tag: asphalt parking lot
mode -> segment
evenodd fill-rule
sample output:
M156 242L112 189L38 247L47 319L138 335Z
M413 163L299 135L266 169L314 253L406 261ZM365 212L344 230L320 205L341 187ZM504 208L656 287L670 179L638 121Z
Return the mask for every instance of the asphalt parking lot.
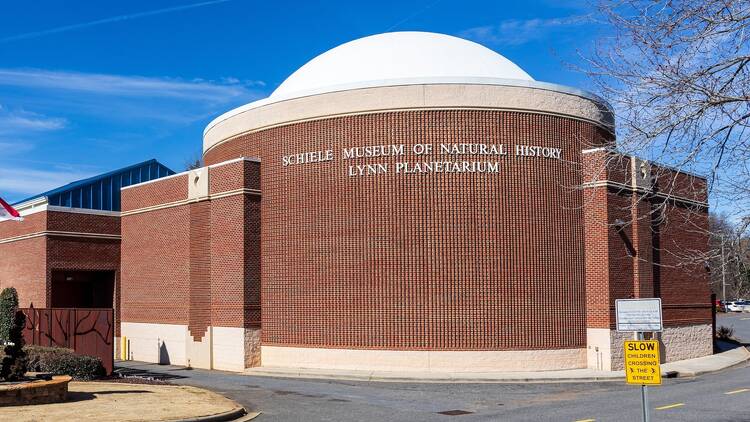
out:
M746 344L750 344L750 313L718 313L716 323L717 327L726 326L734 329L734 336L739 340ZM750 419L749 415L747 419Z
M173 383L202 387L223 394L252 410L263 412L256 421L409 421L618 421L629 422L641 420L640 389L620 381L598 382L502 384L410 383L366 382L275 378L185 368L133 362L120 362L119 366L126 370L162 375ZM750 421L750 364L745 363L716 373L690 378L664 379L664 385L650 388L652 421ZM716 326L724 325L733 327L737 336L747 343L750 339L750 314L719 314Z
M640 421L640 388L619 382L542 383L532 384L455 384L362 382L258 377L214 371L196 370L150 364L139 364L128 362L128 366L173 377L171 382L205 388L222 394L261 414L256 420L260 422L271 421L406 421L411 422L434 421ZM663 386L651 387L649 395L653 421L750 421L750 365L744 365L696 378L665 379Z

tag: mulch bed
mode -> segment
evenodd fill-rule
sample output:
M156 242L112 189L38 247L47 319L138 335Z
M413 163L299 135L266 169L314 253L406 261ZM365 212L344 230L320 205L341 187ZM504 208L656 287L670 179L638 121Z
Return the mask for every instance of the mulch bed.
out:
M104 377L91 381L94 382L121 383L130 384L153 385L173 385L170 382L162 380L146 378L136 377L122 377L115 375L111 375L113 376Z

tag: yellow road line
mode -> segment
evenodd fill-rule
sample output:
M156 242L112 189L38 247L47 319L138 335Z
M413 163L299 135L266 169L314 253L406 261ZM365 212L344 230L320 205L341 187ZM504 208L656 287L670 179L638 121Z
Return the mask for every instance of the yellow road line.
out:
M597 420L593 419L584 419L575 421L576 422L594 422Z
M684 406L684 403L677 403L669 405L654 408L657 410L665 410L679 407Z
M746 392L750 391L750 389L744 388L745 389L740 389L727 392L723 393L726 395L736 394L739 393Z

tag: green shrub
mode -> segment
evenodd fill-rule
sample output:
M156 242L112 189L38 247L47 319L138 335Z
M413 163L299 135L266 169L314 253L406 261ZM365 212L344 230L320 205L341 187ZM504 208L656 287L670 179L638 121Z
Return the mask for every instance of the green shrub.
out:
M24 344L23 331L25 326L26 318L24 314L18 308L18 298L17 291L11 287L3 290L0 294L0 334L5 346L3 351L4 355L0 369L0 377L8 381L16 381L22 379L27 369L26 355L23 349Z
M10 341L10 333L14 320L14 316L18 307L18 296L15 288L10 287L3 290L0 294L0 340L5 341Z
M34 346L24 347L28 357L28 365L29 371L51 373L55 375L69 375L78 380L91 380L105 375L105 370L100 359L96 357L75 354L73 350L65 348Z

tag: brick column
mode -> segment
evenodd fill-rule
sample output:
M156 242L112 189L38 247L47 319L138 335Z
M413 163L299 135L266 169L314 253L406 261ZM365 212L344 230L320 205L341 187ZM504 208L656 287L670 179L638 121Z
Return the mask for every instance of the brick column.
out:
M635 251L633 258L633 294L635 298L648 298L654 296L653 279L653 273L652 269L653 263L652 255L653 251L652 238L652 211L651 204L645 192L651 189L650 176L650 166L648 162L635 158L631 158L631 180L633 191L631 198L631 234L632 244Z
M611 228L609 222L609 195L606 183L608 176L606 167L607 151L603 149L587 150L582 155L583 183L584 191L584 234L586 286L587 363L589 368L604 370L610 369L611 357L610 322L612 318L610 307L611 300L610 287L610 246Z
M210 239L211 205L209 201L203 201L189 205L190 224L189 263L190 278L189 283L190 300L188 329L195 341L200 341L211 323L211 289L210 270L211 262Z
M602 149L582 154L584 189L584 229L586 288L586 308L587 328L596 328L609 329L610 324L609 259L609 245L610 228L608 221L608 198L607 187L596 182L606 181L607 173L604 165L607 152Z

